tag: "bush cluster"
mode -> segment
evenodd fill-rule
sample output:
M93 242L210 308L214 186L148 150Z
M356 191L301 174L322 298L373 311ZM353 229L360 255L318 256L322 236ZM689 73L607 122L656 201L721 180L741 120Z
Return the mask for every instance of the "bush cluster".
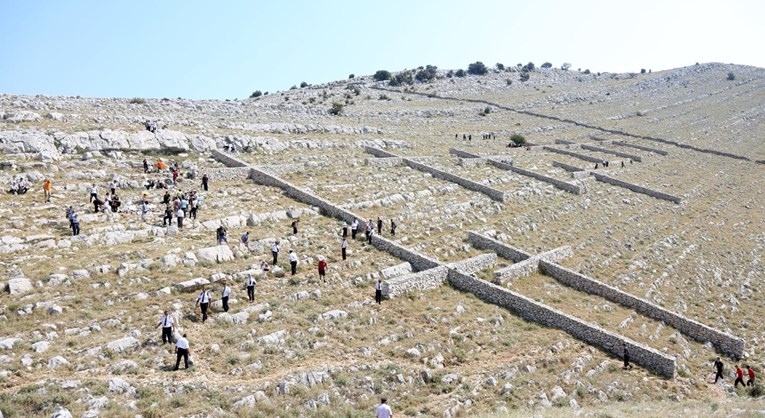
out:
M435 79L437 72L437 66L427 65L424 69L420 69L415 75L415 79L421 82L426 82Z

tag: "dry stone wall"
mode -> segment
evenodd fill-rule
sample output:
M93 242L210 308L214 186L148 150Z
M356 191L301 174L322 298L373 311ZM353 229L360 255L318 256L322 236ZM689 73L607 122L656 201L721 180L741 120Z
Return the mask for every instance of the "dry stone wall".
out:
M440 266L430 269L397 277L384 281L382 285L382 294L384 298L394 298L411 291L418 291L427 290L442 286L447 279L448 269L446 266Z
M403 164L403 159L396 157L386 157L384 158L367 158L363 161L365 161L365 165L372 166L394 166Z
M429 173L435 178L455 183L469 190L475 191L486 195L493 199L501 202L505 202L505 193L487 186L481 184L435 168L408 158L401 157L402 161L409 166L418 170ZM364 147L367 152L379 158L399 157L395 155L382 150L371 147Z
M213 159L214 158L228 167L246 167L250 165L246 162L233 156L235 155L223 153L214 149L212 152Z
M539 265L541 271L562 283L577 290L600 296L608 300L634 310L648 317L667 323L682 333L702 343L711 342L720 352L737 359L742 356L745 345L745 340L707 326L661 307L636 296L630 294L586 276L577 273L554 263L542 260Z
M478 233L472 231L468 231L468 239L473 247L480 249L492 251L502 257L517 263L530 258L534 255L513 247Z
M497 255L494 253L488 253L486 254L482 254L478 256L452 263L447 266L450 268L456 269L464 273L469 274L492 267L497 263Z
M577 158L586 161L594 163L602 163L603 159L584 154L578 153L572 151L564 150L558 148L546 146L542 146L544 150L552 152Z
M564 163L556 161L552 161L552 165L555 167L561 168L567 171L572 173L584 171L584 169Z
M231 168L212 168L205 171L200 171L199 174L207 174L209 179L212 181L227 180L244 180L249 178L250 168L248 167L233 167Z
M612 143L615 145L629 147L658 154L660 155L667 156L669 152L662 150L645 146L643 146L623 141L613 141Z
M644 194L659 199L670 201L677 204L681 204L682 198L647 188L642 186L620 180L601 174L591 172L591 175L595 177L599 181L628 189L634 192Z
M453 269L448 272L447 280L455 288L473 294L485 302L494 304L509 309L524 319L562 330L583 341L621 358L623 350L622 343L626 344L630 352L632 361L666 378L674 378L676 368L675 359L649 347L581 320L519 294L486 281L465 274Z
M599 147L583 144L580 147L583 149L593 151L614 155L625 158L628 158L632 160L640 162L642 161L642 157L635 155L630 154Z
M573 256L573 252L570 246L565 246L535 255L530 258L502 269L498 270L494 273L493 283L503 285L508 281L527 276L538 270L540 261L558 261Z

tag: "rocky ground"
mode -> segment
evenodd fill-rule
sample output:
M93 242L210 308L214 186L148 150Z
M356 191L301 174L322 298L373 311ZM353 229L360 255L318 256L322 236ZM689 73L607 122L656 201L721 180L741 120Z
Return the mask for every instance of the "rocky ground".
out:
M534 71L524 84L516 71L441 80L396 89L363 77L237 101L146 100L0 96L0 184L22 175L32 183L32 191L24 196L0 195L0 266L6 291L0 297L0 410L3 416L146 416L368 416L381 395L386 395L398 416L659 416L670 410L692 416L753 416L765 409L765 402L726 382L711 386L714 349L689 339L671 327L599 298L570 289L544 275L534 274L507 284L515 291L676 357L678 376L668 381L639 368L622 372L619 360L560 331L540 326L446 286L375 304L372 282L408 273L409 265L358 240L349 243L349 260L340 260L340 222L286 196L279 190L242 179L213 179L197 218L180 228L161 226L161 191L148 191L151 213L145 222L136 214L144 180L167 177L143 173L140 161L173 160L196 179L181 178L176 188L200 190L199 175L224 169L209 151L234 146L239 157L366 218L396 219L398 243L448 263L484 253L468 244L466 232L473 229L534 254L569 244L575 254L562 265L746 340L745 362L762 371L762 299L765 189L763 133L765 70L751 67L707 64L648 74L587 74L557 70ZM592 170L594 163L542 150L543 144L611 161L600 173L683 198L678 205L583 177L576 180L553 161ZM382 165L363 146L381 148L506 192L505 203L403 165ZM196 363L192 370L172 372L175 357L155 328L164 309L170 310L189 339ZM514 166L585 186L587 193L576 196L534 179L448 154L450 147L512 161ZM116 179L126 211L110 216L92 211L87 192L93 182L103 192ZM210 282L214 300L211 318L204 325L193 305L201 282ZM280 267L261 280L260 262L270 259L270 244L281 241ZM642 162L558 143L559 139L639 155ZM72 238L64 211L70 204L81 212L82 234ZM218 296L224 281L235 288L230 312L223 314ZM256 302L248 303L242 285L248 272L258 279ZM514 132L536 145L529 150L505 147ZM667 151L667 156L611 144L613 139ZM299 274L290 277L286 254L290 248L300 256ZM229 229L229 244L217 248L214 231L221 223ZM315 266L320 256L329 262L328 282L319 281ZM45 178L53 179L53 202L43 203L41 185ZM148 118L167 126L153 135L141 125ZM333 102L345 103L341 116L328 113ZM250 230L250 246L239 245L238 236ZM692 145L692 150L635 135ZM702 150L724 151L749 160L716 155ZM292 235L290 221L299 217L299 234ZM475 273L489 279L494 269Z

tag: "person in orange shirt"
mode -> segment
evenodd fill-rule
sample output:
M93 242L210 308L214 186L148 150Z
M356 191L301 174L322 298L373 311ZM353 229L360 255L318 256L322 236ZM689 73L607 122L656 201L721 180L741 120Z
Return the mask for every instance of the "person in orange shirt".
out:
M50 202L51 194L52 183L50 179L49 178L44 181L43 186L44 193L45 197L45 203Z

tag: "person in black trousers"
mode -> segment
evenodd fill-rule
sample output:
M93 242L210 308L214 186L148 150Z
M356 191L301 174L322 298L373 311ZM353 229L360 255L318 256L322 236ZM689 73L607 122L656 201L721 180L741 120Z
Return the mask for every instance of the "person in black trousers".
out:
M355 241L358 230L358 220L354 219L354 220L351 225L351 235L353 241L354 239Z
M383 223L382 219L378 217L377 222L377 231L379 235L381 235L381 231L382 229Z
M246 283L247 292L248 296L248 300L253 303L255 299L254 294L255 282L254 278L250 275L249 274Z
M200 307L202 315L202 322L204 323L208 317L207 313L210 301L210 296L209 292L205 288L205 286L202 286L202 290L197 300L196 305Z
M209 179L206 173L205 173L202 178L202 184L204 191L208 191L208 185Z
M394 220L392 218L391 221L391 227L390 232L392 236L395 236L395 233L397 226Z
M342 230L342 237L345 239L347 237L348 233L348 227L346 223L344 222L343 221Z
M190 352L189 343L187 339L187 335L184 333L181 339L180 337L176 343L176 352L177 356L176 363L174 370L179 370L180 361L183 357L186 370L189 368L189 360Z
M344 236L342 243L341 242L342 259L345 260L346 260L347 242L347 241Z
M174 323L172 316L170 316L169 312L165 309L164 314L159 323L156 327L162 326L162 338L163 344L172 343L172 334Z
M718 379L724 379L723 373L723 369L724 365L719 356L716 360L714 363L714 366L716 370L716 374L715 378L714 383L717 383Z
M224 312L228 312L229 308L228 302L230 293L230 288L225 284L223 285L222 296L222 305Z
M291 222L291 226L293 231L293 235L296 235L298 232L297 226L299 222L299 219L296 219Z
M628 349L626 343L623 343L623 355L624 369L632 369L633 367L631 363L630 365L630 357Z
M381 304L382 298L382 286L381 279L378 279L378 281L375 285L375 301L377 304Z

